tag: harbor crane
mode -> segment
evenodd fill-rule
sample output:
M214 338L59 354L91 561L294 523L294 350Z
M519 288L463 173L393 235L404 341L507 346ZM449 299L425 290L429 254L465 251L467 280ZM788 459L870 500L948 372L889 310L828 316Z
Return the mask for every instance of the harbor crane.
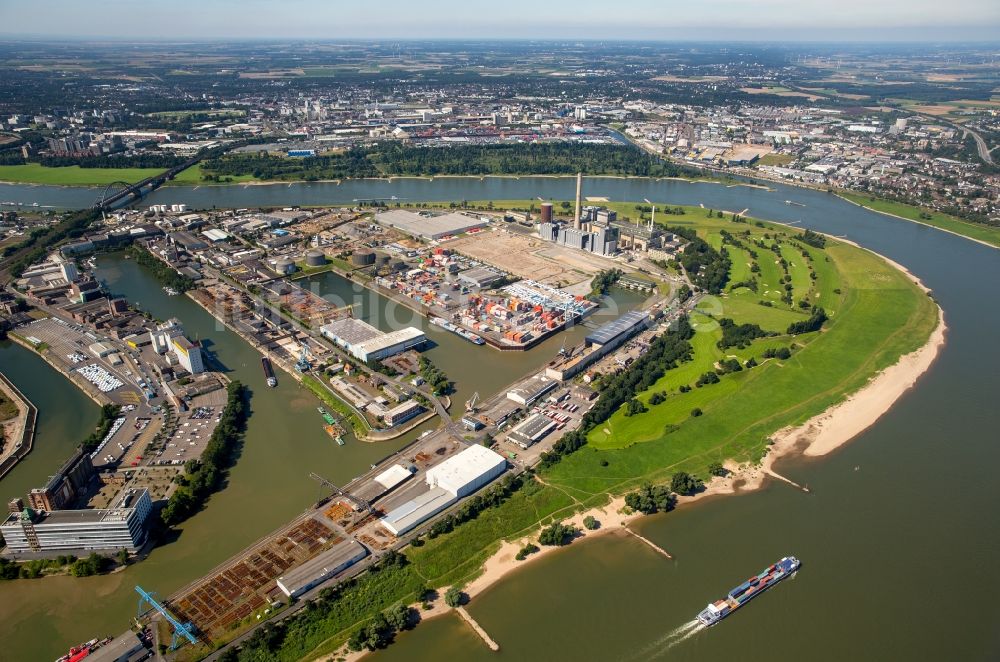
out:
M309 347L308 340L304 339L301 344L301 350L300 355L294 367L300 373L306 372L312 368L310 361L311 353Z
M477 412L477 407L480 397L479 393L475 392L470 399L466 401L465 406L467 412Z
M347 499L355 506L355 510L359 512L363 512L375 515L375 510L369 501L363 498L350 493L336 485L332 482L315 472L310 472L309 477L331 490L334 495Z
M172 637L170 650L176 650L181 638L185 639L192 644L197 644L194 626L191 622L182 623L175 618L162 604L155 599L155 594L146 591L137 585L134 590L140 595L137 618L150 609L155 610L168 622L171 627Z

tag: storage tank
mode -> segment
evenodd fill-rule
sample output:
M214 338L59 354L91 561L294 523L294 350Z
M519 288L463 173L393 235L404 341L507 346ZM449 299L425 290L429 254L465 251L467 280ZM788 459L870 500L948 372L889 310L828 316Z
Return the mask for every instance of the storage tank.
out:
M291 274L296 270L296 266L293 260L286 258L279 258L275 263L275 270L281 274Z
M553 213L553 207L552 203L546 202L541 204L541 223L549 223L552 221Z
M322 250L313 249L306 252L305 257L305 262L308 267L318 267L326 265L326 257Z
M351 259L352 264L358 267L369 266L375 264L375 255L373 251L367 250L357 250L352 254Z

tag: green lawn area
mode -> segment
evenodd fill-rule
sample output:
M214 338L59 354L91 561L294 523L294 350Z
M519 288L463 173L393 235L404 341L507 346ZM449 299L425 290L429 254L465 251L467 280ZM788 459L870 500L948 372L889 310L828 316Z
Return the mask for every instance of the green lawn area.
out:
M560 486L584 502L628 490L645 481L662 482L681 469L706 477L708 463L732 458L741 461L759 460L766 448L768 436L780 428L805 421L864 385L872 375L923 344L936 323L936 305L904 276L876 256L848 245L832 242L817 256L829 255L845 290L837 302L824 302L837 313L822 332L800 336L758 340L748 349L725 352L743 358L760 355L765 348L800 344L788 361L769 360L756 368L721 377L721 382L682 394L670 388L689 380L718 357L714 333L697 333L694 339L695 361L681 366L641 397L644 401L653 390L669 390L667 401L645 413L626 418L621 411L591 432L588 446L569 456L544 476L549 485ZM705 415L692 419L690 413L697 406ZM746 321L734 311L736 322Z
M940 213L893 201L878 199L873 199L869 196L854 193L840 192L838 196L875 211L898 216L953 232L970 238L979 240L1000 248L1000 228L968 222L946 214ZM921 218L921 214L926 214L930 218Z
M162 172L161 168L82 168L74 166L51 168L35 163L21 165L0 165L0 181L22 183L74 186L98 186L110 184L116 181L135 182Z
M795 160L795 156L784 154L765 154L758 160L757 165L762 165L783 166Z
M714 302L704 304L701 308L717 317L728 317L739 323L752 323L760 325L762 329L769 331L784 332L791 323L804 320L808 315L803 311L790 309L779 301L773 307L763 306L758 303L761 297L747 289L741 289L737 292L717 299L721 306L721 314L717 313Z
M808 261L801 253L799 249L786 243L781 243L781 255L788 264L788 269L792 279L793 290L792 295L795 302L808 296L811 301L811 291L813 287L812 281L809 275L810 270Z
M729 280L730 288L733 283L747 282L751 276L750 266L753 262L752 257L744 249L731 245L727 247L731 262L731 266L729 274Z

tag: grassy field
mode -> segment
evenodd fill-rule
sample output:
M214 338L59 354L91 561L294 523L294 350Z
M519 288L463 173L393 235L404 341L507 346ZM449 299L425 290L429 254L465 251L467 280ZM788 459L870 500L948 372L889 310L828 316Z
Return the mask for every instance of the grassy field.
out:
M903 275L873 255L844 244L830 244L822 252L829 256L844 292L836 296L830 287L818 286L832 317L822 333L757 340L746 350L727 349L726 353L743 358L756 357L761 366L721 377L721 381L681 394L676 389L680 382L689 384L723 354L715 344L718 331L700 331L693 340L694 360L670 372L639 399L646 400L656 389L669 391L666 401L643 414L626 418L621 410L591 433L588 447L567 458L546 475L546 480L585 502L629 489L645 481L664 481L681 469L705 477L708 463L732 458L741 461L756 461L764 454L770 434L783 427L803 422L860 388L872 375L923 344L936 324L935 304ZM796 346L789 361L763 360L760 356L767 347L792 346ZM747 316L729 309L738 324ZM690 413L696 406L705 414L694 419ZM758 306L775 317L780 310ZM778 321L768 324L765 317L760 325L772 329Z
M968 222L949 215L924 209L893 201L878 199L873 199L869 196L854 193L840 192L840 197L875 211L897 216L943 229L951 232L987 243L1000 248L1000 228ZM926 214L930 218L922 218L920 214Z
M157 174L163 170L156 168L83 168L72 166L53 168L33 163L22 165L8 165L0 166L0 181L20 183L74 186L98 186L110 184L116 181L135 182Z

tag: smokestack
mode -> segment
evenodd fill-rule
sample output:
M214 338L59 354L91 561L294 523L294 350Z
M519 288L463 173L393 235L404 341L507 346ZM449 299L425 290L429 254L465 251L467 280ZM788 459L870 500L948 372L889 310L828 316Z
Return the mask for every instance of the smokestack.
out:
M655 205L651 205L652 209L651 218L649 224L649 230L651 234L654 228L655 218Z
M575 207L574 228L579 230L581 227L581 212L582 190L582 172L578 172L577 179Z

